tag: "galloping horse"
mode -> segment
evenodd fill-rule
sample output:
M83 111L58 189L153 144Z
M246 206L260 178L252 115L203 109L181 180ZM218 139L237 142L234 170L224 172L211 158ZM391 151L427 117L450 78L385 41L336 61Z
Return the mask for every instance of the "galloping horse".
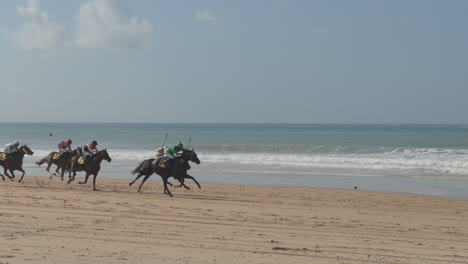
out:
M35 163L40 166L44 163L47 163L47 166L46 171L50 173L49 169L52 165L53 164L57 166L55 172L50 174L50 179L54 176L59 176L58 174L60 173L61 180L63 181L64 174L68 164L70 162L71 158L81 153L81 149L80 148L76 148L71 152L63 152L57 159L56 155L60 153L54 151L49 154L46 157ZM61 170L60 172L58 171Z
M170 182L168 182L169 177L172 177L176 179L181 183L179 187L182 186L187 189L191 189L184 184L184 179L191 179L201 188L200 184L196 180L195 178L187 173L189 166L188 162L191 161L197 164L201 163L196 154L193 150L185 150L181 156L173 160L169 160L164 168L160 166L160 159L149 159L142 162L132 171L132 175L138 173L137 177L128 185L130 186L134 184L141 176L145 176L142 181L137 192L141 192L141 189L145 181L154 173L158 174L162 178L164 186L164 193L173 196L167 187L167 184L172 185Z
M25 154L29 155L33 155L33 151L26 145L21 145L23 146L19 147L19 151L18 151L11 153L9 158L4 160L0 160L0 164L4 169L4 173L7 177L13 181L14 177L15 179L14 171L17 170L21 171L23 173L19 181L20 182L21 182L25 174L25 172L22 168L23 160ZM0 174L3 179L4 181L4 175ZM8 173L9 170L10 172L12 176L11 177ZM1 155L4 152L0 152Z
M102 149L104 150L99 151L94 155L87 160L84 164L80 164L78 161L81 156L82 155L78 155L71 158L69 170L70 174L68 183L72 182L75 178L77 171L83 171L86 173L84 182L79 182L79 184L86 184L90 175L93 175L93 191L99 191L96 188L96 178L99 172L101 167L100 165L103 159L111 163L111 159L106 149Z

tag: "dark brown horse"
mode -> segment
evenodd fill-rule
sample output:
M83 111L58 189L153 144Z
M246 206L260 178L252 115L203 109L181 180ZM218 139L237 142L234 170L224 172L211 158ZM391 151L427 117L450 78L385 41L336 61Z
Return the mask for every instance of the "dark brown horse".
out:
M96 188L96 178L100 170L102 160L105 160L109 162L112 160L109 155L106 149L102 149L104 150L99 151L94 155L88 158L84 163L85 164L80 164L78 160L82 155L78 155L71 158L69 170L70 174L68 183L72 182L75 178L77 171L83 171L86 173L84 182L79 182L79 184L86 184L90 175L93 175L93 191L99 191Z
M10 154L9 158L8 158L4 160L0 160L0 165L3 166L4 170L4 174L13 181L15 177L14 172L16 170L20 171L23 173L19 181L20 182L21 182L25 174L25 172L22 168L23 160L25 154L29 155L33 155L33 151L26 145L22 145L22 146L18 148L19 150ZM4 176L0 174L3 179L4 181ZM8 173L8 170L11 174L11 177ZM0 152L0 154L2 153L4 152Z
M63 182L64 175L70 161L72 157L73 157L80 154L78 153L82 153L80 148L76 148L71 152L64 152L57 158L53 158L60 152L54 152L56 151L50 152L46 157L35 163L40 166L45 163L47 163L46 171L50 173L49 169L52 165L53 164L57 166L55 172L50 174L50 180L53 176L57 176L62 178L61 179Z
M200 184L197 182L195 178L187 173L189 166L188 162L191 161L197 164L201 163L196 154L193 150L185 150L181 157L177 158L173 160L169 160L164 168L160 166L160 159L149 159L144 161L137 166L132 172L132 174L138 174L134 181L130 182L129 186L133 185L140 177L145 176L142 181L137 192L141 192L141 189L145 181L154 173L158 174L162 178L164 187L164 193L173 196L167 187L168 184L172 186L172 184L167 180L171 177L175 178L181 183L179 187L182 186L187 189L191 189L184 184L184 179L191 179L201 188Z

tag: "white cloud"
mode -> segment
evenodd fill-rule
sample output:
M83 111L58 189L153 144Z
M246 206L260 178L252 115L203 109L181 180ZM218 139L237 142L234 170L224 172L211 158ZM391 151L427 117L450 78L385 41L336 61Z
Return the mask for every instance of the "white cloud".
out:
M149 40L152 30L152 26L148 21L131 16L130 11L123 6L119 0L91 0L86 3L82 4L75 18L76 25L73 30L68 31L63 27L49 20L47 12L40 10L38 0L27 0L27 6L18 6L17 11L18 15L25 17L28 21L20 26L20 27L13 35L13 41L22 49L32 51L50 52L74 49L110 48L123 49L136 49L145 47Z
M27 0L27 7L19 6L17 8L17 14L28 19L29 21L21 25L20 29L12 35L14 42L22 49L28 50L47 51L57 49L61 49L66 45L65 36L66 32L64 28L59 25L49 21L47 13L40 10L38 0Z
M152 30L151 24L145 20L141 20L130 15L130 11L123 6L118 0L94 0L80 6L80 10L76 17L77 26L75 42L77 46L85 48L113 47L121 49L132 49L144 47L149 40L150 34Z
M196 12L196 18L200 21L209 23L213 28L216 28L218 23L218 19L210 14L209 11L204 11L202 12L198 11L200 12Z

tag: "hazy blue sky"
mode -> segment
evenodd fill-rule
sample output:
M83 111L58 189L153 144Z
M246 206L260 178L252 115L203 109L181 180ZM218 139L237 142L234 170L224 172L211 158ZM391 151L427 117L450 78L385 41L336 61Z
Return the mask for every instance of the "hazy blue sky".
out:
M468 1L393 0L317 1L310 0L162 1L149 0L127 1L99 0L76 0L70 1L48 0L27 1L5 0L0 2L0 95L2 106L1 122L260 122L321 123L468 123Z

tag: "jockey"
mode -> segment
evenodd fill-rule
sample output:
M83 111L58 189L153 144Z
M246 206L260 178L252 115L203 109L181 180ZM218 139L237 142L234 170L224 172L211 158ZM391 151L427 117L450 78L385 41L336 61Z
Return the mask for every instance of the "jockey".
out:
M167 158L173 159L181 156L181 151L183 151L183 145L180 141L179 144L174 146L168 147L164 147L164 156L169 157Z
M9 157L11 153L13 153L19 151L18 147L20 143L18 142L20 141L14 141L13 143L9 143L5 145L4 153Z
M83 151L84 157L82 158L86 161L88 157L95 155L98 151L97 147L97 140L96 142L95 140L90 143L89 143L83 147Z
M164 151L164 155L161 158L159 162L159 165L164 168L165 168L166 165L165 164L169 161L179 157L182 155L183 148L183 144L179 142L179 144L174 146L169 147L165 146L163 147Z
M66 140L64 140L59 143L58 145L59 153L67 152L71 152L71 148L72 140L70 139Z

